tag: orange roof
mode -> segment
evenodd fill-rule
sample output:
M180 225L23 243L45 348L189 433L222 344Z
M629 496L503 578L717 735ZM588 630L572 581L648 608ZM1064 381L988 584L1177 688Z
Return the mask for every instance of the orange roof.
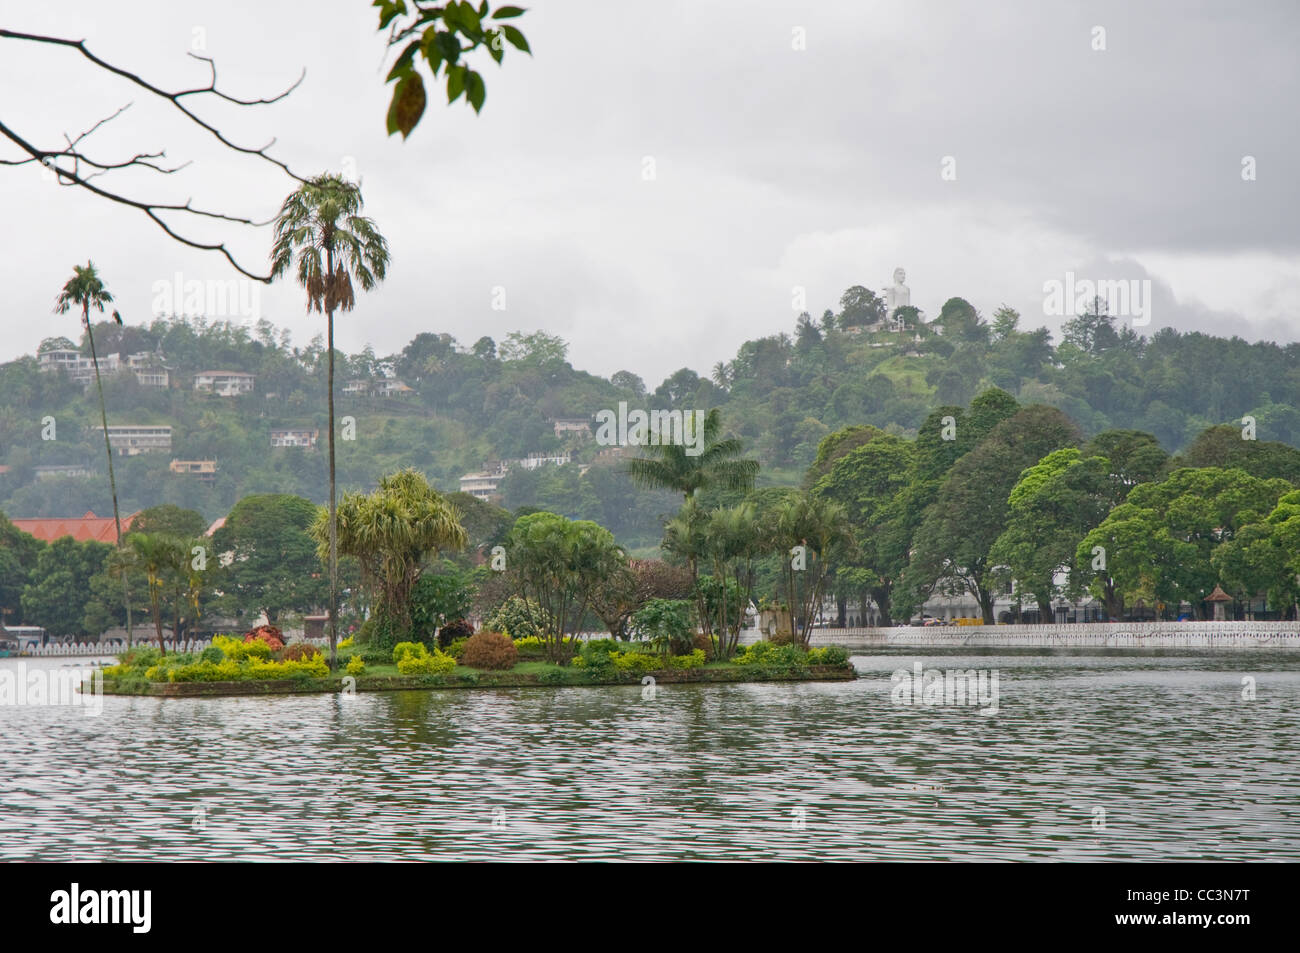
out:
M71 536L78 542L91 540L108 543L116 543L116 526L113 517L98 517L90 510L82 518L55 518L11 519L16 528L46 542L51 542L64 536ZM138 511L123 518L123 533L127 531L135 517L139 515Z

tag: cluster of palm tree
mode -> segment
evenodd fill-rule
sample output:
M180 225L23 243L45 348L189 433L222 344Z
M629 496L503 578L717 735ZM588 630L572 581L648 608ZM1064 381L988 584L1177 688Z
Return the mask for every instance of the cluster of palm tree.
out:
M329 502L328 509L328 560L330 585L329 630L332 665L335 660L338 611L338 519L336 481L336 457L334 313L351 311L355 304L354 280L366 292L385 278L389 259L388 244L371 219L360 215L363 203L359 187L340 176L326 174L306 181L285 200L277 216L271 257L273 278L284 274L296 262L296 278L306 291L308 310L326 314L328 347L327 373ZM77 265L56 300L55 313L65 313L75 306L80 310L94 367L112 496L118 553L116 563L122 577L129 643L132 629L127 564L145 565L152 605L164 575L146 567L161 567L171 541L147 538L134 545L123 534L101 378L90 318L91 308L102 312L114 300L90 261L84 266ZM161 623L155 610L155 628L161 642ZM121 316L113 310L113 318L121 325Z
M125 545L110 557L109 568L113 574L122 576L124 580L133 572L142 573L146 581L151 615L160 650L165 654L163 639L163 597L168 597L172 611L171 627L174 638L180 640L185 626L197 622L201 611L201 597L206 588L206 557L201 540L184 538L166 533L135 532L126 534Z
M758 462L744 457L740 439L723 436L719 410L713 409L705 416L703 452L690 456L683 445L664 444L648 447L646 455L628 462L625 469L642 486L681 492L684 506L666 523L663 548L686 563L692 576L698 624L710 641L714 657L722 661L734 654L756 581L758 559L775 554L782 558L781 584L790 609L794 635L806 648L829 575L832 557L853 545L846 509L833 502L794 491L766 508L753 499L709 510L698 502L697 493L707 490L752 491L759 468ZM701 567L710 574L701 578Z

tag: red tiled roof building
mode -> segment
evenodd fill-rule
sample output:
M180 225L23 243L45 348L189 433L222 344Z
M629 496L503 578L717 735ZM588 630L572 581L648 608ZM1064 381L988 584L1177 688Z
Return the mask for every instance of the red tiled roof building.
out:
M51 542L64 536L71 536L79 542L92 540L116 545L117 539L115 520L111 517L97 517L92 510L80 518L53 518L11 519L12 524L18 529L46 542ZM122 530L125 535L139 511L122 518Z

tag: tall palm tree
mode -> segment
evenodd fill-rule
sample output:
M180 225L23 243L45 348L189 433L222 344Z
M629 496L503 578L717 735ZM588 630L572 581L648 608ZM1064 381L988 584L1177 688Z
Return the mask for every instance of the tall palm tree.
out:
M106 305L112 303L113 299L100 278L92 262L88 260L86 266L74 265L74 275L66 282L56 300L54 313L65 314L74 306L80 309L85 330L92 354L108 468L116 532L117 547L122 548L122 530L113 463L113 456L107 428L106 410L100 373L89 314L92 307L103 313ZM132 626L128 579L123 572L123 590L127 621L127 642L130 646ZM122 323L115 310L113 317Z
M308 311L324 312L327 317L328 376L329 562L329 635L331 668L336 662L338 599L338 521L337 514L334 385L335 372L334 311L352 311L355 301L352 280L354 275L364 291L368 291L385 278L389 259L388 244L371 219L359 215L363 202L359 187L340 176L327 174L311 179L286 198L277 217L271 258L273 278L284 274L297 258L297 280L307 291Z
M666 489L681 493L687 501L693 500L696 491L716 486L727 489L750 489L760 468L757 461L743 457L743 443L737 438L721 439L721 413L715 408L706 413L702 426L703 450L692 456L684 444L666 443L644 447L649 455L630 460L626 463L626 471L637 484L647 488Z

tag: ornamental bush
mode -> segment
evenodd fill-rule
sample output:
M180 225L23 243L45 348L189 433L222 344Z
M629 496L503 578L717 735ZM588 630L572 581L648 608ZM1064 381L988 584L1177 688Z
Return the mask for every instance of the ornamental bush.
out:
M439 648L445 650L456 641L468 639L474 634L473 626L463 618L448 623L439 629L437 637L437 644Z
M490 631L506 631L514 637L534 637L542 635L550 623L541 607L534 600L527 600L519 596L512 596L500 605L484 622L484 628Z
M834 665L841 665L848 661L848 653L842 646L832 645L819 648L811 649L807 652L806 658L809 664Z
M507 636L498 632L483 631L471 636L466 642L460 658L461 663L470 667L491 670L499 670L510 669L517 663L519 654L512 640Z
M281 658L285 661L297 661L322 655L321 649L310 643L302 642L296 642L286 647Z
M242 637L245 643L260 641L265 642L272 651L278 651L284 648L285 640L280 629L274 625L264 624L251 629Z
M218 664L225 660L226 656L222 649L214 645L204 649L200 654L200 662L210 662L214 664Z
M357 656L353 656L348 662L345 670L348 675L355 676L363 675L365 671L365 663L361 657Z
M136 646L129 649L120 656L120 664L127 667L146 669L156 664L160 660L161 656L159 649L148 646Z
M404 655L397 663L398 671L403 674L444 674L449 673L456 667L456 660L441 652L429 654L426 649L423 655L415 654Z
M696 649L689 653L684 655L668 657L669 667L675 669L690 669L699 668L705 665L706 661L706 656L704 650Z
M810 663L807 654L796 645L779 645L766 641L761 641L748 646L734 657L734 662L743 665L755 665L764 667L795 668L805 667Z
M423 643L406 641L397 643L393 648L392 653L392 659L394 663L400 663L404 659L413 657L417 658L429 656L428 649Z

